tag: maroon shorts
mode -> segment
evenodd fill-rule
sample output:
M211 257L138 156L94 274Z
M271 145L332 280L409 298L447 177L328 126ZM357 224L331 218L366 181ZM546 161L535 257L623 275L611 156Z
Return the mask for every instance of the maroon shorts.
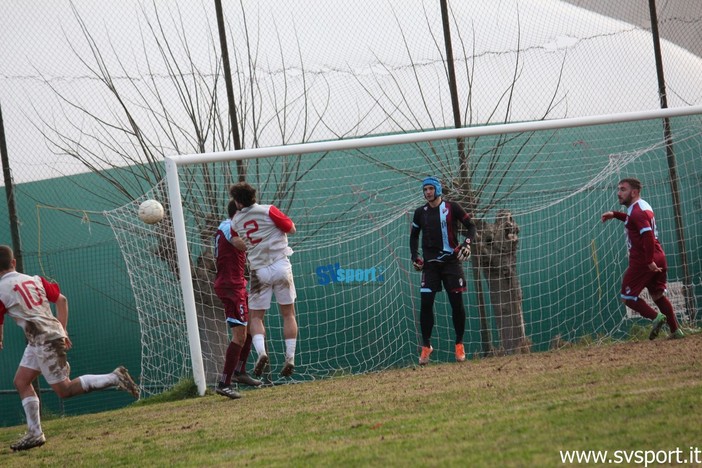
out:
M665 292L667 288L667 269L664 268L662 272L654 272L649 270L647 266L629 266L625 272L623 277L621 289L621 298L625 300L629 299L634 300L640 295L644 288L648 289L649 293Z
M241 326L246 326L248 322L248 293L244 286L239 288L215 288L215 292L220 299L224 306L226 321L230 327Z

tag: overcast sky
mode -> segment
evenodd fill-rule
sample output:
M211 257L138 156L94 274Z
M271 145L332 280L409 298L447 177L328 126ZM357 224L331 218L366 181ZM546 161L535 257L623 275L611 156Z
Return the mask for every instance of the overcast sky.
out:
M438 0L372 0L355 2L246 0L225 4L232 62L245 59L247 38L255 58L254 70L260 83L258 118L274 122L283 91L290 96L306 95L311 106L303 110L298 102L289 106L290 124L285 135L273 124L259 135L260 146L299 142L303 138L315 140L451 126L450 99L446 85ZM499 117L514 121L540 119L558 86L557 103L551 118L653 109L658 106L657 87L650 35L642 28L555 0L452 1L453 36L463 103L468 95L466 75L472 78L472 124L484 124L497 107ZM119 86L130 79L165 80L169 73L149 39L147 17L155 25L152 0L125 0L118 2L87 0L68 0L43 1L4 0L0 5L0 98L14 178L17 183L86 171L83 166L48 145L42 135L48 124L70 135L90 127L90 120L70 106L75 103L106 119L120 119L115 102L86 66L94 66L76 12L89 30ZM162 24L176 51L182 51L183 36L201 74L210 75L219 62L210 38L217 36L213 1L157 1ZM671 43L664 43L670 107L702 103L702 63L698 57ZM509 114L502 99L514 76L516 65L519 77ZM303 136L303 125L291 124L305 112L315 131ZM177 100L174 91L163 88L168 99ZM65 93L70 103L58 99L55 90ZM251 67L234 71L248 76ZM395 108L397 114L388 119L387 110Z

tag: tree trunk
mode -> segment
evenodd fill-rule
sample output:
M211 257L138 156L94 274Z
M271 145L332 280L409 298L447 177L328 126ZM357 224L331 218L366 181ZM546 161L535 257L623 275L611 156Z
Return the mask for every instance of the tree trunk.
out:
M206 380L208 384L213 385L218 382L223 370L223 361L229 342L229 333L225 322L221 304L219 298L215 295L213 287L216 273L215 261L212 252L206 248L198 258L196 266L193 270L193 282L196 302L199 306L197 312L200 336Z
M525 353L530 351L530 340L526 337L522 306L522 292L516 268L519 227L508 210L499 210L494 224L484 223L478 244L478 259L481 272L488 282L492 307L503 350L506 354Z

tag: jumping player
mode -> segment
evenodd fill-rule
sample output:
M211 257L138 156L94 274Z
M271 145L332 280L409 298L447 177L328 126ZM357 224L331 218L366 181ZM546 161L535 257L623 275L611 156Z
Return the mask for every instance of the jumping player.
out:
M295 313L295 304L296 294L291 263L289 257L293 253L288 244L287 236L296 232L295 225L292 220L274 205L261 205L256 202L256 189L247 183L241 182L230 187L230 195L236 203L238 210L232 220L232 225L245 241L251 274L249 305L251 314L250 331L258 357L254 369L254 374L260 377L269 360L265 345L264 313L270 308L272 295L275 294L283 320L283 332L285 343L285 363L279 375L287 377L293 374L298 329Z

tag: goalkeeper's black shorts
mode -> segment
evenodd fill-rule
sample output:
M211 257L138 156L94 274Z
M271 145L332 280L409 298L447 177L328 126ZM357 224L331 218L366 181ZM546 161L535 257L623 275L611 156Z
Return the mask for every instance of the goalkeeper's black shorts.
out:
M442 286L449 292L466 292L466 284L463 270L462 263L456 260L452 260L447 262L431 261L426 262L422 271L421 288L421 292L438 292L442 291Z

